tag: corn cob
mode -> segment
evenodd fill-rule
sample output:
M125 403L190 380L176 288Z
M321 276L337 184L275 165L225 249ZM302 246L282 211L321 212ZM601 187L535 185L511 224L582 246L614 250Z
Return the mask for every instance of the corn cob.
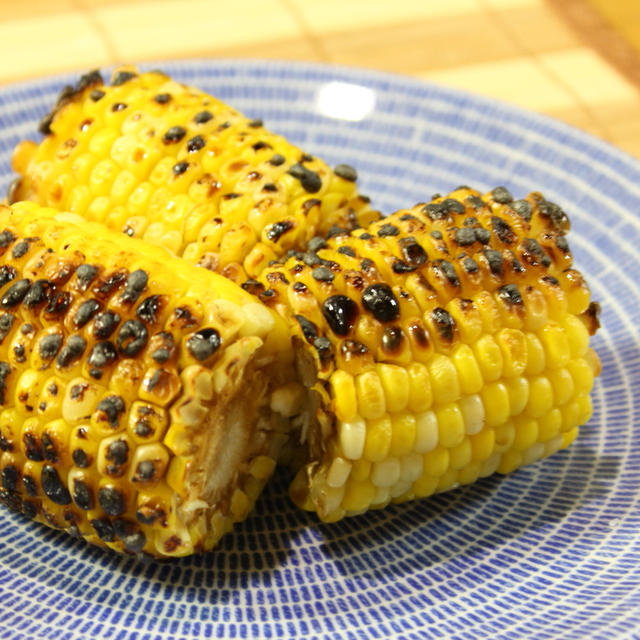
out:
M591 415L590 391L600 363L587 341L598 327L598 309L581 274L574 267L565 235L570 223L562 210L536 192L517 202L503 186L484 195L462 186L447 196L401 211L361 229L312 244L309 251L267 269L260 278L243 285L289 320L296 349L296 366L310 396L305 409L296 419L304 460L289 490L295 503L328 521L447 490L495 472L507 473L568 446Z
M223 534L247 514L274 467L280 448L287 437L287 418L297 394L292 380L288 330L283 320L234 283L169 255L164 249L105 230L103 226L31 203L0 207L0 501L32 518L119 551L174 557L212 548Z
M342 164L333 169L265 129L260 120L252 120L208 94L176 82L159 72L140 73L124 68L114 72L110 86L105 86L98 71L83 76L75 87L65 87L51 113L41 121L42 142L22 141L15 150L12 163L19 176L9 189L9 203L26 200L78 214L89 220L105 223L111 229L158 244L189 261L239 280L256 275L268 262L301 247L316 234L325 234L332 226L351 227L379 216L369 208L369 199L357 193L355 169Z

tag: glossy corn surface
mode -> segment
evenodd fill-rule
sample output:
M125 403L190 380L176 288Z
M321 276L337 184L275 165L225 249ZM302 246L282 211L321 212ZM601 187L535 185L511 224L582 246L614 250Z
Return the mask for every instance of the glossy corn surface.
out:
M342 164L333 169L264 128L261 121L247 118L215 97L179 83L159 72L140 73L129 68L115 71L108 87L96 71L81 78L76 86L64 89L51 113L39 125L45 137L39 144L25 140L16 147L12 166L19 176L10 189L9 201L30 200L107 224L108 228L161 245L189 261L239 280L257 274L269 261L301 247L316 234L324 235L333 225L351 227L378 216L357 191L355 169Z
M0 208L0 499L9 507L47 524L116 550L158 556L183 555L212 548L233 523L244 519L274 467L279 449L286 436L286 419L291 391L288 333L284 321L232 282L169 255L164 249L108 231L99 225L28 202Z
M266 270L259 280L244 284L290 321L297 350L297 369L310 394L306 409L297 418L304 460L290 490L295 502L329 522L398 501L428 496L497 472L507 473L568 446L591 415L590 389L599 370L598 358L589 346L589 337L598 327L598 309L581 274L575 270L565 236L570 224L562 209L536 193L516 202L504 187L484 195L463 186L449 195L396 213L359 230L338 235Z

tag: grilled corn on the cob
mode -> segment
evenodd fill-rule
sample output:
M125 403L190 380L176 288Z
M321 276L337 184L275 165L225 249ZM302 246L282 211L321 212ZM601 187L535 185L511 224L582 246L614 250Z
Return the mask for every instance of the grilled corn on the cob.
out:
M107 224L110 228L161 245L185 259L239 280L256 275L270 260L283 256L288 250L301 248L316 234L324 234L333 226L353 227L379 216L368 206L368 198L357 194L355 169L343 164L333 169L265 129L260 120L251 120L212 96L179 83L159 72L137 73L134 69L124 68L114 72L110 86L104 86L99 72L84 75L75 87L65 88L51 113L40 124L43 142L22 141L15 150L12 166L19 176L10 189L9 201L30 200Z
M398 212L365 228L335 236L284 262L244 285L290 321L297 353L297 369L310 394L306 410L297 418L306 458L291 487L293 501L329 522L395 501L427 496L496 472L506 473L568 446L591 414L590 390L600 365L587 340L597 327L597 308L580 273L574 269L565 234L570 224L562 210L536 193L516 202L506 189L498 188L483 196L463 186L447 196Z
M234 283L169 255L164 249L105 230L102 226L28 202L0 208L0 501L33 518L117 550L161 556L181 555L212 548L224 532L246 516L273 468L287 433L287 421L296 387L292 384L288 329L283 320Z

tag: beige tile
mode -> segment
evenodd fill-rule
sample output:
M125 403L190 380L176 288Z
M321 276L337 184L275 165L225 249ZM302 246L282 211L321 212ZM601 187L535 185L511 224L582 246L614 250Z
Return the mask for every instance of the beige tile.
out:
M308 29L315 34L325 34L339 32L346 30L366 30L380 26L406 23L413 20L437 19L450 16L459 16L478 12L482 0L323 0L316 2L308 0L284 0L287 4L296 10L302 17Z
M156 2L137 2L96 7L94 14L103 26L121 62L192 55L224 54L226 49L263 42L266 51L270 43L301 36L300 29L291 14L276 0L245 0L241 2L213 2L206 0L167 0Z
M92 67L103 66L110 63L109 53L100 36L86 16L79 12L33 16L28 19L9 20L0 22L0 58L9 62L0 66L0 82L15 81L68 70L85 70Z
M23 18L28 18L59 13L73 12L77 8L72 0L29 0L29 2L21 2L9 0L0 0L0 23L11 20Z
M638 89L597 53L585 46L569 50L547 53L538 56L540 63L572 91L578 99L595 108L611 103L637 98L639 94Z
M513 57L519 53L509 39L504 38L502 32L485 13L473 12L464 20L454 17L445 17L429 20L417 20L384 26L334 33L317 37L323 50L332 62L380 69L409 74L419 74L425 71Z
M580 107L571 93L559 83L554 81L537 63L527 56L521 56L511 59L470 65L420 74L424 78L492 97L527 108L543 112L563 109L567 110Z

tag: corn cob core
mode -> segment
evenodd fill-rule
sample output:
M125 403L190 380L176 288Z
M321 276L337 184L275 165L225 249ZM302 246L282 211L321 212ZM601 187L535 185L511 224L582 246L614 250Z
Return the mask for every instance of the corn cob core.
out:
M99 72L84 75L75 87L64 88L52 112L41 122L40 129L46 136L40 144L22 141L13 154L13 169L20 175L10 189L9 202L28 200L78 214L87 219L104 223L111 229L158 244L189 261L241 281L258 273L269 261L301 247L316 234L325 234L334 225L350 227L379 216L368 206L368 198L357 194L355 169L343 164L334 169L266 130L260 120L250 120L231 107L200 90L177 83L160 72L137 73L133 68L115 71L110 86L104 86Z
M463 186L449 195L398 212L363 229L336 236L266 270L259 280L244 284L291 322L299 373L309 391L308 410L297 418L304 460L290 490L297 505L316 511L323 520L332 521L395 501L406 501L456 487L497 471L504 474L568 446L591 413L590 391L600 363L587 342L598 326L597 312L584 279L574 268L565 235L570 223L561 208L535 193L517 202L503 186L483 195Z
M224 532L246 516L274 466L279 450L287 435L285 414L291 411L286 399L291 397L289 335L283 320L229 280L170 256L164 249L108 231L99 225L28 202L0 209L0 499L9 506L47 524L117 550L161 556L181 555L212 548Z

